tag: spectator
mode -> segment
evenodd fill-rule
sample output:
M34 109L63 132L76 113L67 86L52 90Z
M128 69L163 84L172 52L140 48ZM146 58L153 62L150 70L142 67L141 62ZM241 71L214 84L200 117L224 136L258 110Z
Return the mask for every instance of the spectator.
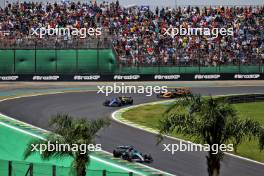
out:
M264 44L264 6L258 7L180 7L176 9L166 8L151 10L146 8L142 9L136 7L126 8L121 7L118 1L110 3L104 2L100 4L91 2L87 3L66 3L58 4L29 2L8 4L4 9L0 8L0 35L1 41L8 41L9 44L25 43L29 40L34 40L37 36L29 35L31 28L52 27L50 28L61 27L77 28L104 27L112 39L112 43L123 63L127 64L146 65L153 65L158 64L173 65L177 64L188 65L202 64L208 66L215 66L225 64L253 64L263 60ZM164 34L164 28L169 28L170 26L174 27L197 28L234 28L234 36L222 36L214 37L206 35L199 35L193 36L189 35L172 37ZM58 43L63 40L74 40L69 36L55 37L46 36L47 41L55 41Z

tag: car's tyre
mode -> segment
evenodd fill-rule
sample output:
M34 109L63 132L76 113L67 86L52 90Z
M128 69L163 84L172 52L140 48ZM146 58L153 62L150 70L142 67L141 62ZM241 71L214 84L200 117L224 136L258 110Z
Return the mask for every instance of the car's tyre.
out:
M110 101L106 100L103 104L105 106L109 106Z
M127 154L124 154L120 157L124 160L127 160L128 156Z
M151 155L145 155L143 156L145 161L145 162L150 163L154 162L153 161L153 159Z
M132 156L130 155L127 156L127 161L132 162Z
M120 153L118 151L114 150L113 152L113 156L116 158L120 157Z
M125 154L120 157L124 160L128 160L126 161L132 162L132 158L129 154Z

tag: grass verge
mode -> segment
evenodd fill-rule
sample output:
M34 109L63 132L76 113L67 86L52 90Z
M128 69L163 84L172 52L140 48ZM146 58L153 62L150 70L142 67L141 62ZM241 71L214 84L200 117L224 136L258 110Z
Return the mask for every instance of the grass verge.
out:
M160 120L163 118L163 114L166 110L168 106L169 105L161 104L156 104L154 105L147 105L134 108L131 109L123 113L122 116L125 119L135 123L141 125L155 129L158 129L158 125ZM246 103L236 104L232 105L238 112L239 117L243 119L247 118L251 118L263 124L264 126L264 102L259 102L255 103ZM258 144L257 140L253 139L253 140L244 142L239 146L236 154L244 157L252 159L257 161L264 162L264 151L260 152L258 148ZM172 135L172 136L186 140L188 140L192 141L192 139L185 136L180 135L180 134L175 133L170 135Z

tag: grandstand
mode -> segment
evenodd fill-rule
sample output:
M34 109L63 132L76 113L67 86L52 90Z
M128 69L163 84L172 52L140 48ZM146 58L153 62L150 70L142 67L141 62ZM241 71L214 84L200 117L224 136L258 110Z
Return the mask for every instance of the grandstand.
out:
M103 2L99 1L86 3L70 3L66 2L44 4L38 3L9 3L0 9L0 74L103 74L153 74L228 73L263 73L264 51L264 34L263 25L264 7L259 1L252 1L252 6L234 7L210 7L206 6L194 7L173 6L176 8L165 8L159 7L152 9L145 6L132 6L125 8L121 2ZM37 35L32 35L32 31L42 28L65 28L78 29L98 28L102 29L102 36L90 36L84 39L77 36L71 36L67 33L63 35L49 36L45 33L44 38ZM181 27L186 28L207 28L211 30L216 28L223 29L232 28L232 35L177 35L173 37L164 34L164 29ZM254 6L260 3L260 6Z
M126 7L133 5L139 5L137 6L145 5L149 5L153 7L151 8L155 8L157 6L162 7L166 7L185 6L233 6L254 6L261 5L263 4L262 0L250 0L252 1L242 0L233 1L223 0L206 0L208 1L200 0L194 0L196 1L190 0L163 0L161 4L159 0L135 0L132 2L128 0L119 0L120 4L121 4ZM14 2L17 0L11 0L7 1L3 0L0 0L0 6L2 7L9 2ZM63 2L60 0L50 0L48 1L52 3L55 2ZM32 2L42 2L39 0L29 0ZM104 1L105 0L98 0L96 1L100 3ZM106 0L109 2L113 2L116 0ZM80 0L80 2L86 2L88 1Z

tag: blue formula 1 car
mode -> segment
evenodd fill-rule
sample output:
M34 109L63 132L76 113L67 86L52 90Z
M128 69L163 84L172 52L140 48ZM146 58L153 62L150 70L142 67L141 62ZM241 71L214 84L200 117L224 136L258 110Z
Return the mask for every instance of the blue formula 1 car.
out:
M121 96L121 97L114 98L111 100L106 100L103 104L104 106L113 107L118 107L126 105L131 105L133 104L133 100L132 97Z
M146 163L152 163L153 161L153 159L151 155L144 155L137 150L132 146L119 146L115 148L113 152L113 156L117 158L121 158L130 162L135 162Z

